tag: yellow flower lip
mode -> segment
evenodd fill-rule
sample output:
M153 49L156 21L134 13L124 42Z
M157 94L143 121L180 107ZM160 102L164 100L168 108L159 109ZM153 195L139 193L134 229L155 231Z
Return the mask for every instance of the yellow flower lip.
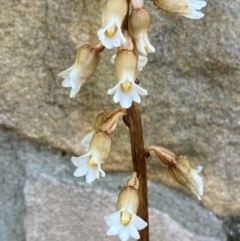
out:
M88 165L91 167L97 165L92 159L91 157L89 161L88 160Z
M106 35L110 37L113 36L116 31L116 26L114 26L110 27L110 28L106 30Z
M129 224L130 220L128 219L121 219L121 223L125 225Z
M128 89L130 89L132 84L131 83L130 81L126 80L125 82L121 84L122 91L123 90L126 92L130 90Z
M125 225L129 224L131 220L132 216L133 215L126 210L125 210L121 212L120 217L120 222Z
M151 50L150 49L148 45L145 45L144 47L147 52Z

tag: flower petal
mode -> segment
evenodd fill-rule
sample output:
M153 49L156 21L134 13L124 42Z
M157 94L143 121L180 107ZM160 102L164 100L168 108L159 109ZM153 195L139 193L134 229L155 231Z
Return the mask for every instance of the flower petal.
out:
M80 87L79 85L77 89L73 89L73 87L70 92L70 98L74 98L76 95L80 90L81 85Z
M65 79L64 80L62 83L62 87L69 88L67 87L71 87L70 80L68 77Z
M139 54L137 66L138 71L142 71L143 67L145 67L148 61L148 58L140 55Z
M82 139L81 144L83 146L86 148L89 148L90 143L93 136L94 136L95 132L93 129L91 132L90 132Z
M137 227L132 226L134 225L129 224L128 226L129 228L129 232L131 237L135 239L139 239L140 237L139 233L136 228Z
M133 101L137 102L135 103L140 103L141 101L141 99L138 93L134 91L132 91L132 95Z
M119 226L115 225L113 225L108 229L107 234L107 235L112 236L113 235L117 235L119 232Z
M111 63L114 65L116 57L116 54L114 54L111 58Z
M88 167L86 166L82 166L84 167L78 167L75 171L73 175L76 177L86 176L84 175L86 175L88 171Z
M86 177L86 182L89 184L93 182L94 180L99 178L99 172L97 166L92 166L94 167L89 167Z
M132 89L140 95L147 95L148 94L147 90L144 89L138 85L134 83L132 83Z
M113 94L116 92L117 92L118 89L120 89L120 84L122 83L118 83L118 84L113 87L113 88L108 90L108 94L112 95Z
M129 239L130 235L129 229L127 224L125 227L125 225L121 225L121 227L119 233L119 237L121 240L122 241L127 241Z
M132 213L131 226L132 224L135 228L136 227L137 230L141 230L147 226L147 223L139 217L136 215Z
M108 226L117 225L120 221L120 211L112 213L109 217L104 217L106 222Z
M131 91L129 91L124 93L122 92L121 91L120 100L120 104L122 108L130 108L132 104L132 100L133 100Z
M83 155L79 157L72 157L71 160L76 167L85 166L86 166L89 158L88 156L85 155L87 154Z
M120 102L121 91L119 90L117 90L113 97L113 101L116 103Z

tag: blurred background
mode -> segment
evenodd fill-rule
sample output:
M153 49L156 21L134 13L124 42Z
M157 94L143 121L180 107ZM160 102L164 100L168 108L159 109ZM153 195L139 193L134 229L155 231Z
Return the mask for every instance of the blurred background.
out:
M114 211L118 194L132 170L128 128L120 121L113 138L113 146L110 157L103 167L107 172L106 178L102 178L90 185L85 183L85 178L73 178L74 167L70 160L72 156L78 156L86 151L80 144L81 139L90 131L96 114L102 111L109 111L118 107L106 91L116 85L113 69L110 59L117 49L102 51L99 65L93 77L81 89L74 100L69 98L70 89L61 88L62 79L56 76L62 71L68 68L74 63L76 51L81 45L93 41L100 26L101 12L104 0L2 0L0 11L0 188L0 241L32 241L119 240L118 237L106 237L107 228L103 217L108 216ZM150 240L161 241L240 241L240 64L240 4L235 0L223 1L207 1L207 6L201 11L205 13L204 19L196 20L170 16L157 9L150 1L146 1L146 7L151 16L150 40L157 52L148 56L148 64L138 76L141 86L148 90L149 96L142 97L141 108L145 145L163 146L178 154L182 154L188 157L193 167L203 166L204 195L201 201L172 180L167 170L154 155L147 159L148 164L150 215Z

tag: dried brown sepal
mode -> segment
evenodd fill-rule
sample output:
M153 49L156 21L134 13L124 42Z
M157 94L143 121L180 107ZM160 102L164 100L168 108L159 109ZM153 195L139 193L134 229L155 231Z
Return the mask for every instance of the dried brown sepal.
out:
M124 30L123 34L126 39L127 40L125 44L121 45L118 49L118 51L122 50L126 50L133 51L134 49L134 45L132 39L129 34L127 30Z
M187 186L188 181L189 183L189 179L188 177L191 170L191 165L190 167L189 161L185 156L179 155L180 156L176 156L176 163L172 164L171 163L168 167L168 170L173 179L183 186Z
M166 148L154 146L147 146L149 147L145 148L144 153L146 153L150 151L151 150L153 150L158 157L162 162L163 164L167 165L171 165L176 164L176 158L177 156L170 150Z
M91 44L91 48L92 48L96 51L94 52L100 53L106 48L104 47L99 39L94 40Z
M131 187L137 190L138 190L139 186L139 181L137 177L137 172L133 172L131 177L124 185L124 187Z
M123 116L127 114L125 109L121 108L117 108L110 112L102 112L97 115L95 119L94 127L93 128L95 132L102 131L104 131L108 133L109 134L113 134L114 131L117 125L118 119Z
M117 126L119 118L127 114L125 109L123 109L119 108L119 110L118 108L116 112L114 109L113 113L109 112L107 116L106 115L107 119L103 125L102 124L101 130L106 132L111 135L113 134Z

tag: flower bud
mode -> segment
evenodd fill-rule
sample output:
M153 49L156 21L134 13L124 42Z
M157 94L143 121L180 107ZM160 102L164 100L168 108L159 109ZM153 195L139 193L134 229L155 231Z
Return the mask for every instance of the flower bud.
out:
M114 47L118 47L126 42L126 40L122 33L121 28L123 22L126 14L127 14L128 5L126 0L108 0L105 4L103 9L102 16L102 28L98 30L97 34L99 38L99 39L102 43L107 49L110 49Z
M136 45L137 50L141 55L146 56L148 51L149 52L155 52L155 48L150 44L148 37L148 31L150 24L150 16L148 12L147 12L145 8L139 8L135 9L132 9L132 11L129 17L128 25L129 29L129 32L131 36L134 40Z
M198 174L202 169L201 165L197 167L197 171L190 166L189 161L185 156L179 155L180 156L176 156L176 161L175 163L168 166L168 169L170 174L174 179L176 181L181 185L189 187L192 192L197 196L200 201L203 194L203 187L202 178Z
M62 87L71 87L72 89L70 93L70 98L73 98L79 91L81 87L92 75L96 69L99 61L99 57L98 52L97 52L92 44L87 44L82 46L78 49L75 62L73 66L72 66L68 69L60 73L61 74L57 75L65 79L62 83Z
M193 19L199 19L203 17L205 15L204 14L196 10L200 10L207 5L205 1L197 0L152 0L157 7L170 14L177 15L185 16L185 17Z
M151 146L149 146L144 150L146 155L150 150L153 150L161 161L166 165L168 165L168 170L173 179L181 185L188 187L198 198L200 201L202 194L203 196L203 188L202 177L197 174L202 170L202 166L198 166L196 170L191 167L189 161L186 156L180 155L176 155L171 151L165 148L161 147Z

